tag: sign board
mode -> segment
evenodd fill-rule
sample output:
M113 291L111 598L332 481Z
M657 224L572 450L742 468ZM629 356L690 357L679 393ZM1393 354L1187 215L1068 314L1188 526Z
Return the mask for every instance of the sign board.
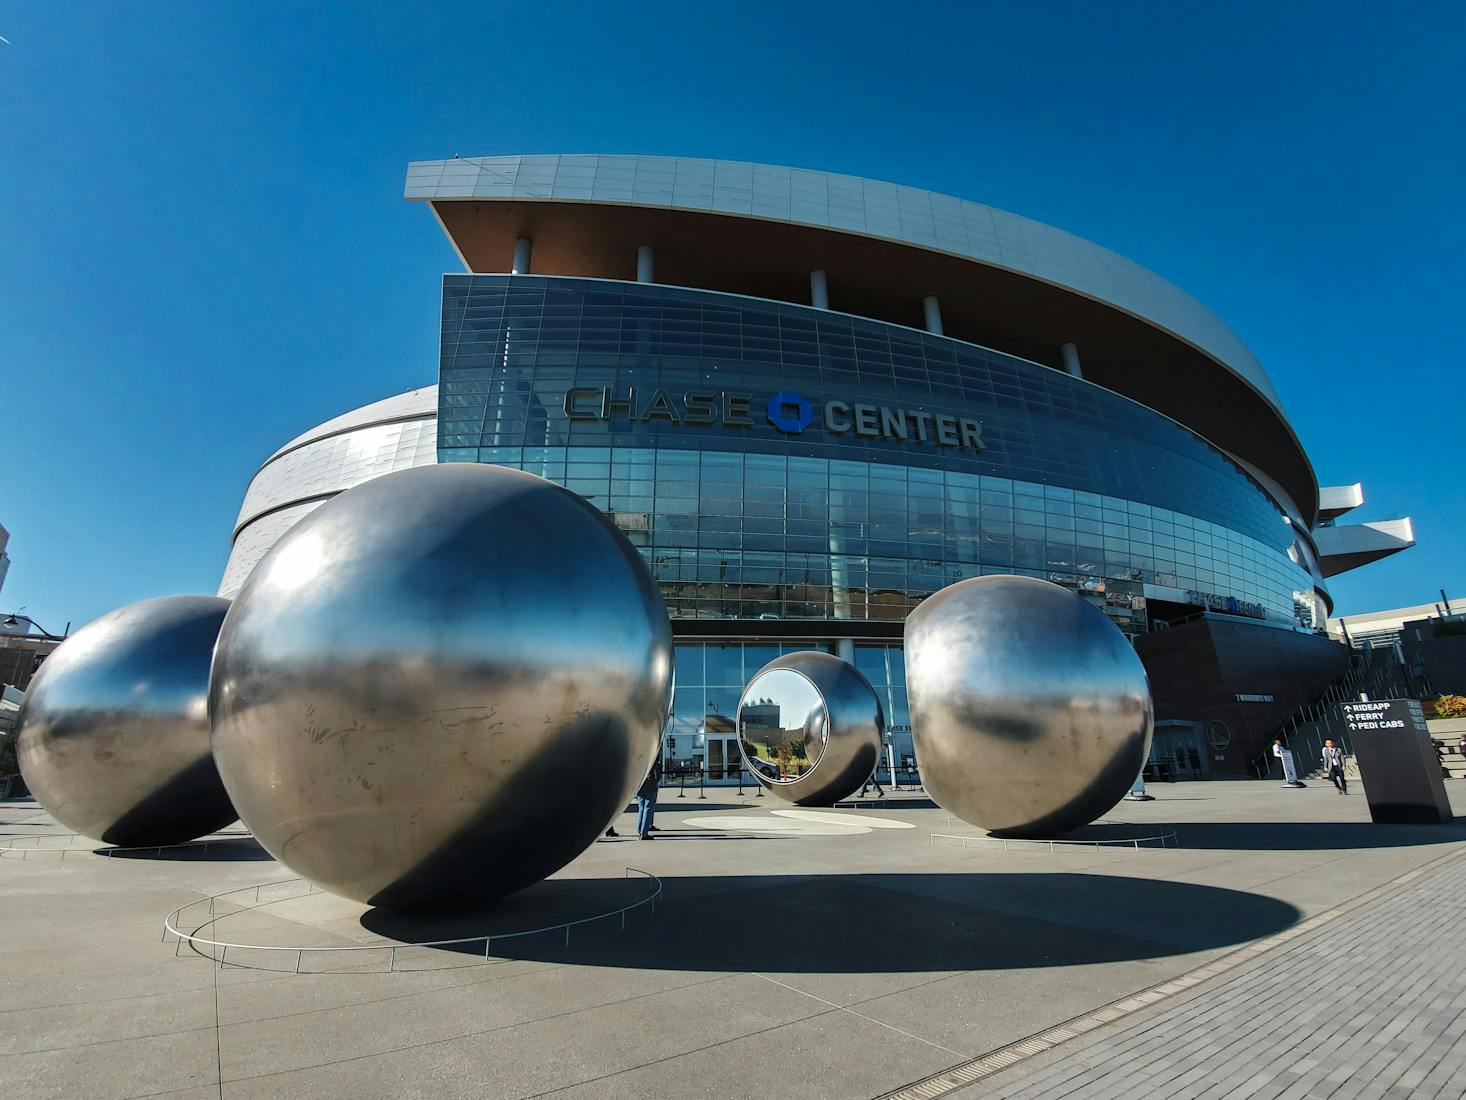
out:
M1428 728L1421 703L1416 700L1391 699L1340 704L1342 710L1346 728L1351 735L1360 730L1415 730L1428 735Z
M1293 754L1291 750L1275 746L1273 752L1280 759L1286 785L1295 787L1300 785Z
M1372 818L1376 823L1445 823L1453 818L1442 780L1441 768L1419 701L1391 699L1340 704L1340 709L1359 768Z

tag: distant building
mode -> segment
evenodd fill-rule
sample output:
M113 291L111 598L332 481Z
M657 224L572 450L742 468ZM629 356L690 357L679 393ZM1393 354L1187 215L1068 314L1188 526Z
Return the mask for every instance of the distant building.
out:
M1336 617L1327 620L1328 633L1337 640L1356 648L1363 648L1366 643L1377 648L1391 645L1402 640L1402 633L1406 624L1421 620L1459 618L1466 612L1466 599L1451 600L1443 595L1443 599L1411 606Z
M1424 694L1466 694L1466 600L1451 600L1442 589L1440 602L1330 619L1327 625L1332 636L1357 648L1393 648Z
M0 688L10 686L22 691L26 690L33 676L47 656L61 644L62 638L46 634L17 631L12 627L0 627Z

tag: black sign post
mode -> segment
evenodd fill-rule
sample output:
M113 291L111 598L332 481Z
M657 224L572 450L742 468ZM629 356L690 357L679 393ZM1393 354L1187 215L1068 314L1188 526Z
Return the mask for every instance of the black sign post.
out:
M1420 702L1413 700L1390 699L1339 704L1358 763L1373 822L1380 823L1437 824L1451 821L1452 813L1442 780L1440 763L1429 735Z

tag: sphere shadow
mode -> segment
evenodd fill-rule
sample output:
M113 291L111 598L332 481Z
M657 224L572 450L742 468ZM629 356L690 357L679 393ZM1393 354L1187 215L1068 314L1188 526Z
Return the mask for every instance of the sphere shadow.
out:
M204 842L203 840L158 848L99 848L94 851L109 858L171 862L237 862L270 861L274 858L251 836L226 838Z
M1364 821L1336 822L1147 822L1136 827L1155 833L1175 831L1179 847L1204 850L1265 851L1320 851L1418 846L1466 841L1466 817L1456 817L1451 822L1439 825L1406 825L1380 824Z
M939 805L928 797L898 798L889 796L883 799L874 795L865 797L852 795L847 798L839 800L833 807L843 809L880 809L899 810L942 809Z
M484 937L510 936L539 929L560 929L564 924L612 913L645 900L655 891L655 883L641 874L623 877L591 879L548 879L501 898L491 906L476 912L452 912L433 914L402 912L380 907L371 908L360 916L361 926L372 933L400 943L417 943L453 939L469 940L464 944L447 946L444 950L483 954ZM602 917L619 929L621 917ZM546 933L563 937L563 932Z
M658 814L677 812L746 810L753 808L747 802L720 802L712 799L702 800L695 794L690 794L684 799L680 799L675 793L668 795L669 790L675 792L677 788L661 787L659 792L656 810ZM777 808L793 805L776 798L771 808ZM623 812L627 814L636 814L636 807L633 802ZM748 797L756 797L751 789Z
M142 847L183 843L222 829L238 818L223 786L212 756L206 755L170 778L144 799L120 815L102 835L103 842L121 847Z
M624 931L619 916L573 928L567 944L563 930L497 941L487 947L492 957L629 969L708 972L833 973L979 971L1096 964L1172 956L1244 943L1282 930L1300 920L1300 911L1283 901L1246 892L1187 883L1086 874L983 874L979 873L665 878L655 914L644 908L628 912ZM492 916L497 926L562 923L588 914L624 892L620 878L550 881L507 900ZM494 932L479 917L428 920L373 910L361 918L368 930L406 943ZM481 940L443 950L483 955L486 944Z

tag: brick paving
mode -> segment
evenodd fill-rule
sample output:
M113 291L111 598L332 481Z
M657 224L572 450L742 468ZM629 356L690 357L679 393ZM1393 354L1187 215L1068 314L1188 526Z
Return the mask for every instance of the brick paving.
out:
M1374 1100L1457 1100L1466 1095L1466 859L1456 857L1392 896L1327 923L1318 934L1274 951L1257 965L1183 1003L1126 1027L1011 1083L990 1080L961 1093L1023 1100L1081 1096L1088 1100L1124 1097Z

